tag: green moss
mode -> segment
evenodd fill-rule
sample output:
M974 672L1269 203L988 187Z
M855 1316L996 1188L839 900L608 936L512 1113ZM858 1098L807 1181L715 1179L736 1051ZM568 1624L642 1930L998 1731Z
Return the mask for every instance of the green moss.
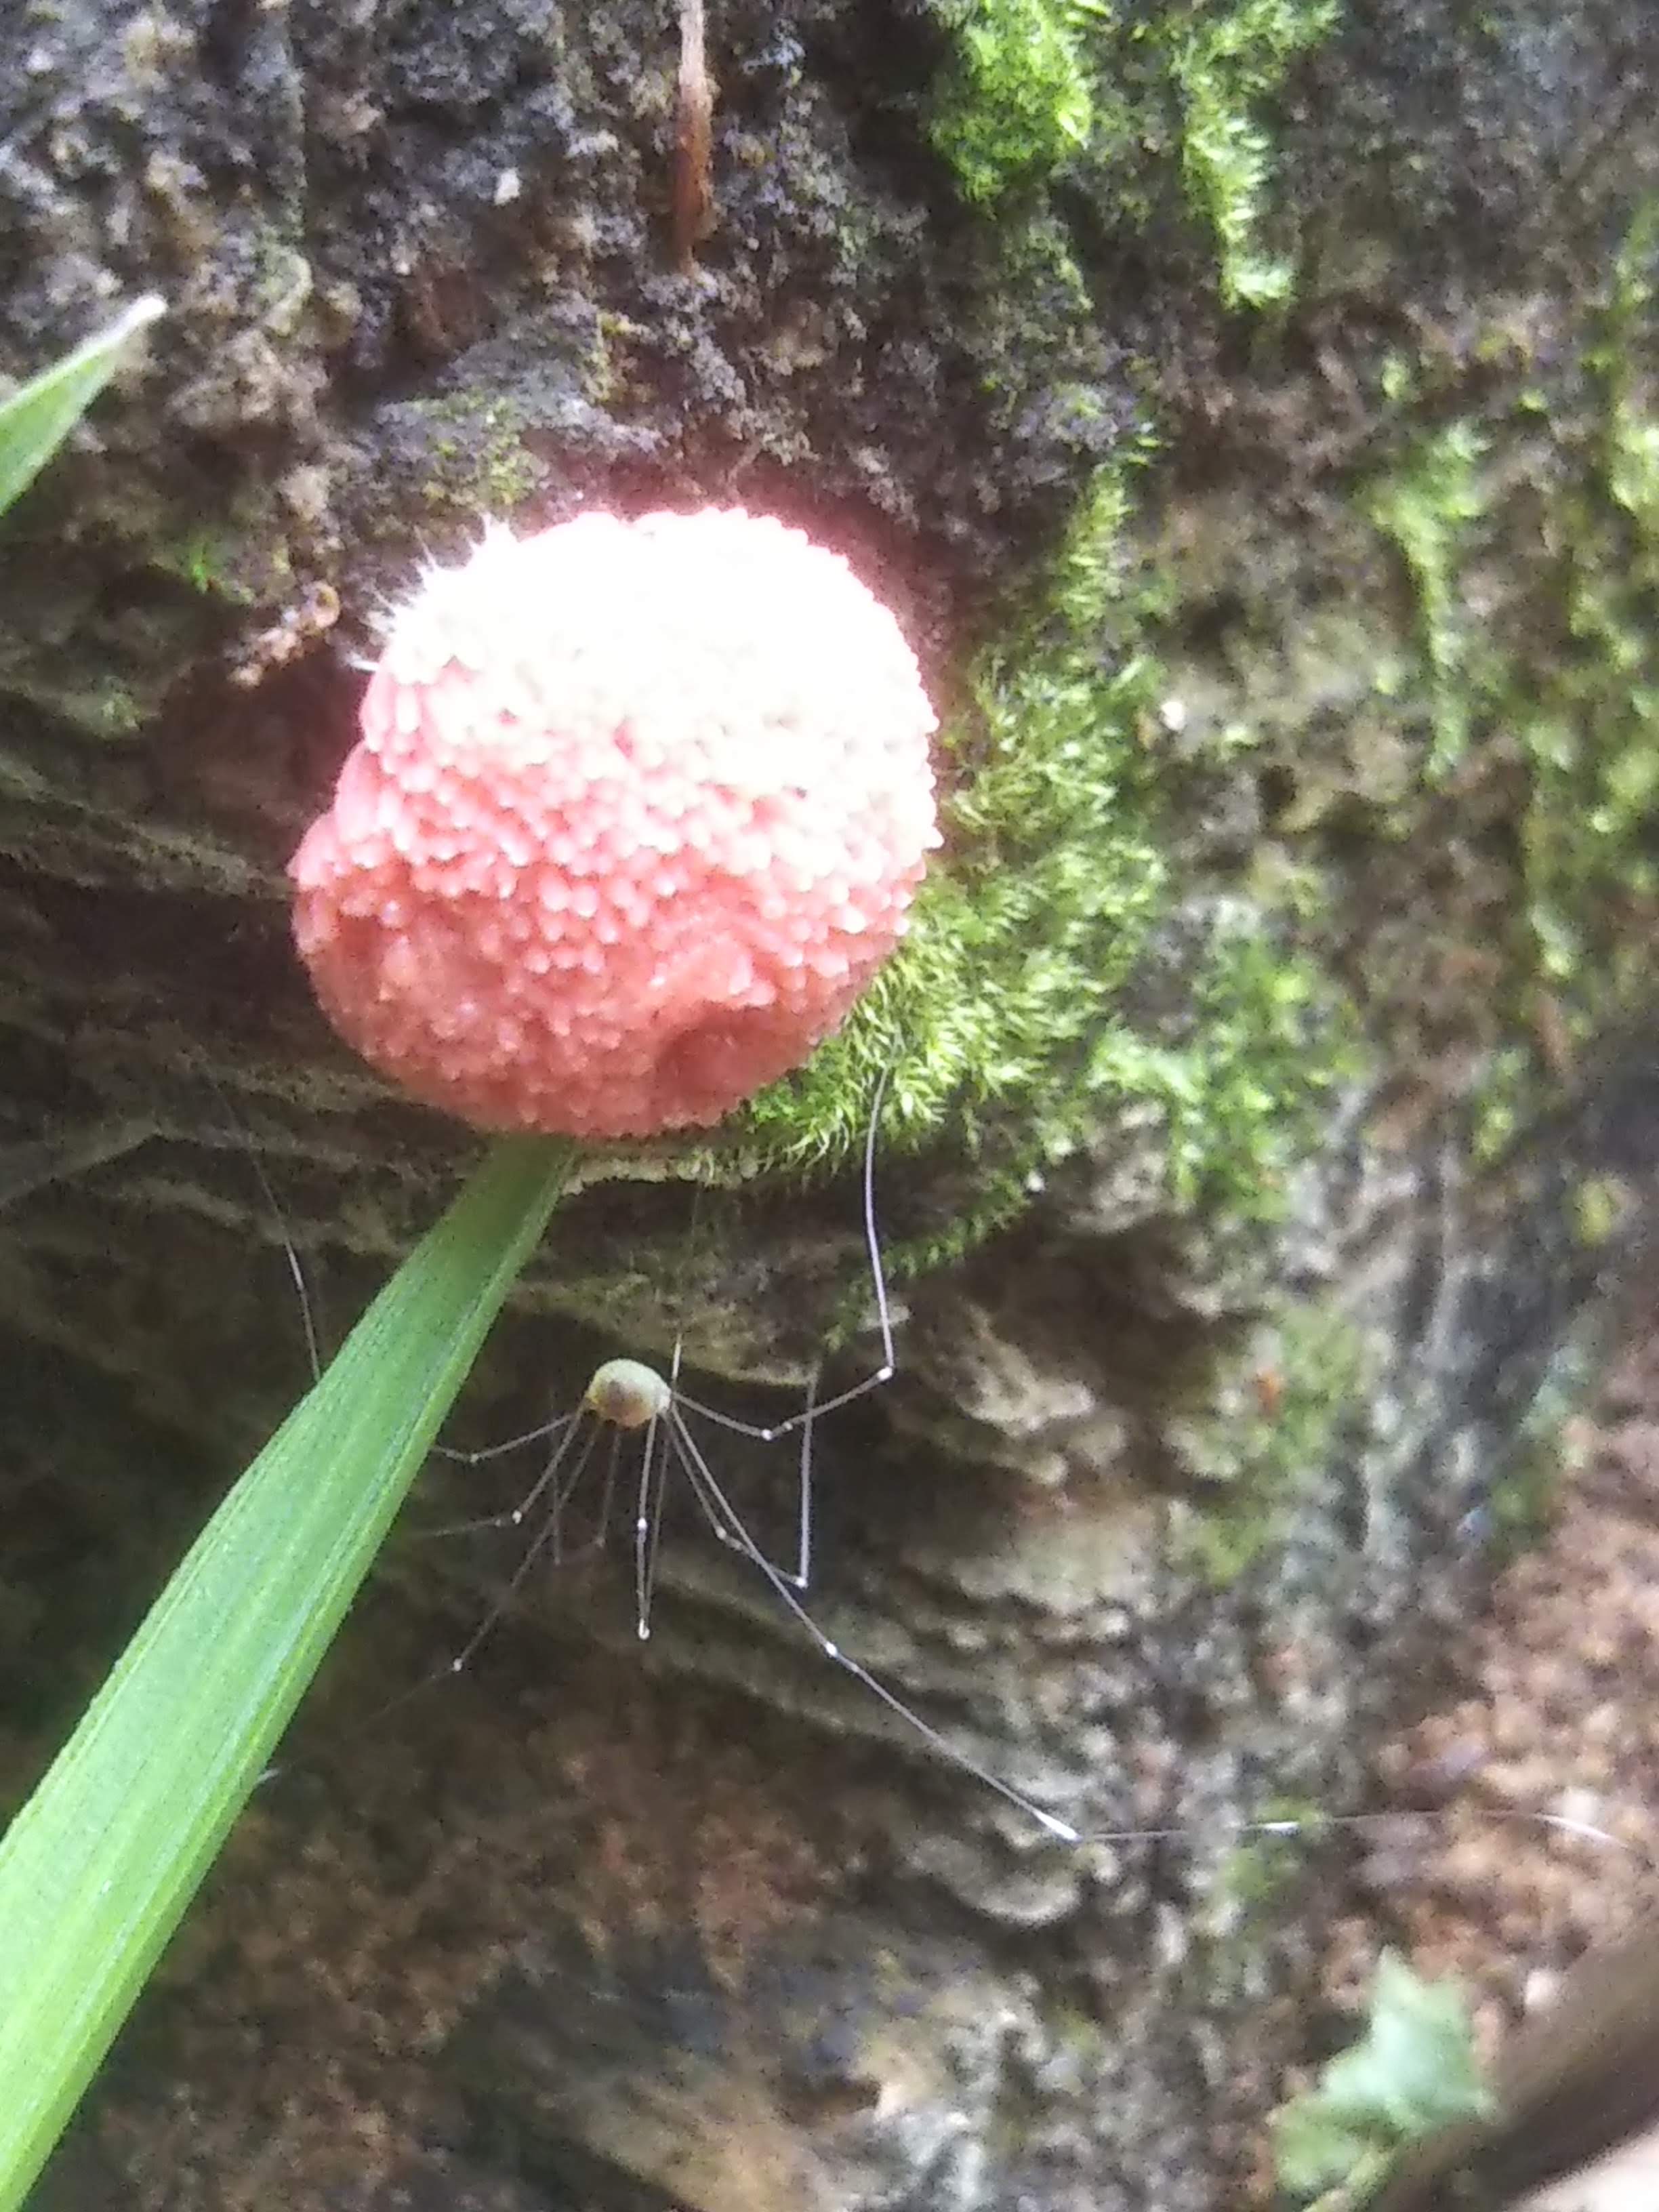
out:
M294 334L313 290L313 275L309 261L297 244L280 235L267 232L257 240L253 298L263 327L272 335L286 337Z
M429 507L459 512L474 520L480 515L501 516L513 512L541 488L545 472L523 443L523 412L511 398L465 393L407 403L410 417L428 428L428 474L422 491Z
M1089 19L1105 16L1106 7L1083 0L969 0L955 11L957 42L939 93L930 128L933 143L955 170L964 195L979 204L993 204L1014 185L1044 177L1087 143L1093 119L1093 97L1078 36Z
M146 720L143 708L129 687L112 676L94 686L88 702L89 724L99 735L109 738L125 738L137 733Z
M60 681L37 691L26 681L13 678L8 682L8 695L15 699L27 700L88 738L98 741L123 741L137 735L151 723L156 706L114 669L96 665L88 654L79 681L72 687ZM25 763L13 757L5 763L5 780L15 789L39 799L46 789Z
M1250 1211L1278 1212L1285 1171L1301 1156L1313 1134L1313 1107L1338 1080L1358 1071L1362 1055L1357 1031L1320 966L1287 946L1285 937L1258 905L1243 899L1219 910L1209 951L1198 969L1167 1107L1170 1186L1186 1204L1218 1197Z
M890 1141L945 1137L975 1159L975 1206L909 1262L948 1257L1017 1209L1042 1165L1106 1132L1131 1130L1139 1156L1161 1161L1171 1206L1221 1206L1254 1219L1279 1210L1288 1170L1316 1137L1322 1100L1353 1064L1355 1030L1338 995L1298 944L1293 905L1271 910L1242 896L1196 897L1183 882L1166 795L1176 777L1158 742L1163 676L1151 643L1162 589L1139 570L1130 533L1133 463L1101 471L1044 585L969 671L968 706L945 733L946 856L923 889L911 934L845 1028L801 1073L763 1095L744 1118L757 1164L803 1163L858 1146L877 1073L890 1064Z
M1440 782L1464 758L1474 702L1482 692L1479 636L1460 601L1456 581L1469 528L1481 515L1484 501L1479 473L1490 442L1476 426L1458 420L1428 437L1398 474L1376 489L1371 499L1372 517L1400 550L1414 589L1419 612L1421 649L1427 664L1434 742L1424 771L1431 781Z
M1577 1241L1588 1250L1604 1248L1630 1227L1639 1216L1639 1200L1634 1188L1622 1178L1612 1174L1596 1174L1580 1177L1571 1194L1572 1223Z
M1308 1800L1279 1796L1260 1805L1251 1817L1261 1827L1280 1827L1285 1832L1259 1834L1230 1850L1218 1868L1212 1888L1214 1917L1224 1917L1237 1934L1248 1935L1253 1925L1283 1905L1286 1893L1306 1872L1306 1842L1317 1839L1328 1825L1325 1810Z
M1462 804L1498 808L1512 828L1516 883L1493 932L1498 1035L1480 1100L1477 1149L1498 1158L1538 1112L1590 1042L1646 995L1659 887L1650 826L1659 795L1659 679L1655 678L1655 606L1659 604L1659 419L1651 387L1659 216L1650 210L1635 223L1614 270L1600 331L1572 388L1546 406L1528 380L1478 419L1466 413L1425 434L1365 501L1370 519L1402 556L1416 611L1416 685L1430 729L1420 770L1426 793L1400 808L1396 827L1408 837L1437 787L1454 779Z
M240 565L244 541L240 533L204 527L175 545L160 547L154 556L154 565L165 573L178 576L202 597L220 599L235 606L253 605L256 596Z
M1557 987L1583 983L1589 963L1603 957L1595 924L1636 907L1650 916L1658 885L1650 831L1659 787L1659 677L1655 676L1655 606L1659 604L1659 423L1647 396L1655 333L1654 277L1659 247L1659 203L1638 217L1619 260L1603 341L1590 363L1605 396L1604 424L1588 466L1561 503L1562 586L1571 642L1542 687L1523 678L1510 688L1534 782L1525 843L1528 908L1542 975ZM1621 1000L1648 975L1648 952L1633 929L1613 951L1611 981ZM1580 997L1579 1034L1588 1034L1601 993Z
M1263 1942L1291 1908L1297 1888L1306 1879L1310 1846L1328 1828L1328 1814L1310 1800L1279 1795L1260 1803L1250 1816L1261 1829L1277 1823L1283 1833L1257 1832L1238 1842L1219 1857L1213 1877L1192 1916L1190 1926L1195 1947L1194 1965L1208 2001L1230 2003L1258 1986Z
M1176 1558L1213 1588L1226 1588L1267 1552L1297 1501L1297 1488L1320 1478L1344 1429L1364 1404L1368 1370L1366 1340L1352 1321L1316 1305L1288 1306L1218 1371L1212 1386L1209 1407L1196 1419L1171 1424L1170 1437L1194 1492L1177 1503L1171 1527Z
M1267 204L1274 158L1272 141L1260 118L1261 109L1279 94L1292 61L1329 33L1340 18L1337 0L1238 0L1240 3L1218 9L1171 10L1164 33L1182 107L1182 164L1190 195L1218 240L1222 295L1229 305L1259 308L1284 303L1291 290L1291 263L1265 244Z
M1504 1159L1535 1119L1540 1099L1540 1075L1534 1049L1522 1041L1501 1046L1488 1055L1472 1101L1471 1153L1477 1164L1489 1168Z
M1112 220L1150 224L1156 216L1156 170L1163 149L1178 149L1185 193L1217 242L1222 296L1228 306L1259 308L1282 303L1291 291L1291 261L1267 243L1275 149L1262 115L1281 90L1294 60L1333 31L1340 15L1339 0L1172 0L1158 9L1129 13L1104 0L959 0L948 14L957 40L936 90L929 133L970 202L990 208L1019 187L1030 198L1065 164Z

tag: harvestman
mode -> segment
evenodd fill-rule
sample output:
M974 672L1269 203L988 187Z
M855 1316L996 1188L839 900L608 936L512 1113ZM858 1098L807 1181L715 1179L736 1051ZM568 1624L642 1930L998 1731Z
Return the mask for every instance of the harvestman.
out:
M951 1742L823 1630L802 1601L811 1582L813 1513L813 1434L818 1421L888 1383L896 1366L890 1307L881 1257L875 1206L875 1158L881 1111L891 1072L889 1066L878 1081L865 1141L862 1168L862 1223L881 1348L880 1363L870 1376L820 1401L815 1369L802 1411L773 1425L755 1425L714 1408L680 1390L678 1343L666 1377L644 1362L617 1357L599 1364L575 1408L495 1444L473 1451L435 1445L434 1453L456 1465L474 1468L540 1442L548 1447L545 1462L527 1492L507 1511L424 1530L428 1536L460 1535L495 1528L533 1528L509 1579L458 1653L380 1710L387 1711L433 1684L462 1673L503 1619L538 1564L564 1559L565 1514L597 1455L602 1458L601 1495L592 1545L604 1543L629 1437L640 1439L632 1528L636 1632L647 1640L664 1513L673 1477L683 1476L712 1535L752 1565L821 1654L877 1698L939 1757L998 1793L1053 1837L1070 1844L1083 1841L1080 1832ZM687 1417L766 1445L799 1434L795 1557L793 1568L780 1567L758 1543L722 1485ZM253 1169L278 1226L301 1306L307 1351L314 1374L320 1370L320 1347L304 1273L274 1188L251 1146Z
M1182 1824L1081 1832L958 1747L823 1632L801 1599L811 1580L813 1480L812 1438L817 1421L885 1385L896 1370L892 1322L876 1221L874 1154L890 1066L878 1079L865 1142L862 1168L863 1232L882 1350L880 1363L869 1376L825 1400L817 1400L815 1369L801 1412L770 1426L751 1424L704 1404L680 1389L678 1341L667 1378L645 1363L618 1357L600 1364L574 1409L494 1445L470 1452L437 1444L434 1452L453 1463L471 1468L539 1442L548 1444L546 1462L528 1491L510 1510L424 1531L432 1537L525 1526L542 1516L507 1583L454 1657L381 1707L388 1712L433 1684L461 1674L510 1610L518 1593L539 1561L562 1559L564 1513L605 1439L601 1498L590 1547L604 1544L628 1438L640 1438L640 1459L634 1487L633 1553L637 1635L648 1640L657 1557L669 1486L676 1469L683 1475L712 1534L752 1565L823 1656L864 1687L940 1758L994 1791L1059 1841L1112 1844L1188 1840L1194 1831ZM795 1566L781 1568L763 1549L733 1505L686 1417L767 1445L799 1433ZM299 1304L307 1352L313 1376L321 1372L320 1346L308 1286L280 1200L250 1139L249 1160L278 1229ZM1392 1812L1362 1812L1229 1823L1230 1834L1289 1837L1314 1830L1359 1829L1414 1816ZM1480 1815L1495 1824L1534 1826L1629 1851L1637 1848L1585 1820L1532 1808L1482 1808Z
M539 1513L542 1519L502 1593L441 1676L461 1672L510 1607L516 1594L539 1559L562 1556L564 1512L608 1431L595 1542L603 1542L627 1438L641 1439L632 1527L636 1631L641 1640L649 1638L657 1558L669 1487L677 1472L684 1478L711 1534L754 1567L820 1653L871 1693L941 1758L1002 1796L1049 1833L1066 1842L1080 1842L1079 1832L955 1745L826 1633L801 1600L811 1582L813 1508L813 1437L817 1422L888 1383L896 1365L890 1308L881 1258L874 1190L876 1147L890 1067L877 1084L865 1141L862 1172L862 1228L881 1346L880 1363L870 1375L827 1399L818 1400L816 1369L801 1412L772 1425L755 1425L710 1407L680 1389L678 1343L666 1378L643 1362L624 1358L608 1359L596 1370L577 1407L547 1424L483 1450L470 1453L440 1448L450 1460L470 1467L539 1440L549 1445L547 1460L529 1492L510 1511L434 1533L459 1533L493 1526L523 1527ZM781 1568L762 1547L735 1507L690 1425L691 1419L766 1445L799 1434L795 1565Z

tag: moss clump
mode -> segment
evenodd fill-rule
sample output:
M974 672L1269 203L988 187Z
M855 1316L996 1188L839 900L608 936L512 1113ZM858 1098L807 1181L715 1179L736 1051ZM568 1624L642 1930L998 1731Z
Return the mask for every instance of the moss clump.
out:
M956 12L956 50L938 95L930 128L933 144L954 168L964 195L981 205L994 203L1015 185L1044 177L1086 144L1093 125L1094 99L1078 38L1085 23L1104 14L1103 8L1073 0L972 0Z
M1261 111L1279 91L1293 60L1328 35L1339 19L1338 0L1244 0L1220 9L1170 10L1162 32L1182 106L1182 167L1192 200L1207 218L1218 243L1222 295L1228 305L1258 308L1282 304L1291 295L1292 270L1288 257L1270 252L1264 243L1267 198L1273 163L1273 141L1259 118Z
M1586 1250L1601 1250L1628 1231L1638 1216L1639 1200L1632 1184L1613 1174L1595 1174L1581 1177L1572 1188L1570 1204L1575 1240Z
M1190 1924L1200 1984L1210 2001L1224 2002L1249 1995L1259 1984L1262 1942L1291 1908L1308 1873L1310 1850L1332 1827L1329 1809L1304 1796L1275 1794L1253 1808L1250 1817L1256 1832L1224 1852Z
M1258 308L1281 304L1291 293L1291 258L1267 245L1274 147L1262 113L1280 92L1294 62L1335 28L1340 0L1178 0L1133 17L1103 0L972 0L949 11L956 46L936 91L929 134L971 203L993 206L1018 187L1034 196L1064 164L1112 221L1150 223L1157 210L1157 168L1163 149L1177 150L1185 195L1217 242L1221 296L1228 306Z
M1531 705L1519 724L1534 781L1526 837L1528 904L1543 976L1553 986L1591 983L1587 969L1603 957L1597 924L1638 908L1650 918L1659 880L1650 844L1653 809L1659 794L1659 680L1655 679L1653 610L1659 602L1659 421L1647 397L1655 331L1655 276L1659 260L1659 204L1640 216L1619 260L1603 341L1590 365L1605 393L1605 419L1583 472L1564 503L1561 578L1571 641L1547 685L1511 685L1509 695L1517 708ZM1630 931L1612 946L1611 981L1623 1002L1650 972L1644 932ZM1594 989L1579 993L1582 1036L1600 1011Z
M1195 1494L1176 1502L1172 1534L1175 1556L1212 1588L1226 1588L1266 1553L1297 1500L1297 1487L1319 1480L1346 1428L1364 1404L1369 1366L1364 1334L1347 1317L1316 1305L1289 1306L1255 1333L1243 1353L1224 1366L1212 1390L1210 1405L1199 1418L1170 1423L1170 1438Z
M177 544L159 548L153 559L153 567L183 581L199 597L216 600L229 607L246 608L258 604L262 592L280 591L291 579L290 558L286 543L278 538L273 552L269 520L250 513L234 514L224 526L199 528ZM258 563L255 573L250 573L250 562Z
M432 400L407 402L406 415L427 431L428 471L422 494L431 507L465 514L472 520L481 514L497 516L510 514L541 489L545 472L523 444L524 419L521 411L511 398L462 393Z
M1470 528L1483 511L1480 469L1490 441L1476 425L1457 420L1434 432L1399 472L1374 493L1370 509L1378 526L1396 544L1410 575L1419 607L1420 644L1428 674L1434 742L1423 773L1431 782L1440 782L1462 759L1468 743L1472 693L1479 683L1474 669L1480 645L1457 599L1456 577Z
M1659 793L1659 685L1653 675L1653 608L1659 600L1659 419L1650 392L1659 214L1650 209L1635 223L1615 265L1600 334L1571 386L1546 402L1528 383L1480 416L1465 412L1423 436L1366 499L1367 514L1401 555L1416 610L1417 666L1405 688L1416 690L1430 727L1420 793L1398 809L1396 827L1407 837L1437 788L1449 784L1471 817L1495 805L1513 826L1514 872L1490 949L1502 1042L1487 1063L1475 1146L1483 1158L1498 1158L1537 1114L1592 1041L1645 997L1659 892L1650 826Z
M1602 1374L1607 1348L1597 1315L1583 1321L1557 1350L1542 1375L1521 1420L1509 1457L1480 1512L1480 1534L1490 1558L1499 1563L1537 1546L1550 1533L1564 1495L1570 1495L1585 1466L1590 1447L1583 1417Z
M1129 535L1133 463L1100 471L1042 591L970 670L969 705L948 731L947 859L923 890L910 937L847 1026L802 1073L757 1101L746 1125L760 1159L802 1161L857 1146L878 1071L889 1065L894 1128L951 1135L976 1159L975 1206L927 1256L959 1250L1019 1206L1032 1174L1106 1128L1133 1128L1135 1144L1160 1158L1171 1205L1220 1204L1253 1218L1276 1212L1289 1166L1316 1135L1321 1101L1355 1062L1355 1030L1338 994L1298 943L1296 910L1184 883L1170 806L1180 774L1158 744L1163 677L1151 642L1162 594L1139 568Z
M1228 1970L1246 1963L1252 1954L1250 1940L1284 1905L1287 1893L1306 1872L1308 1841L1316 1841L1329 1824L1327 1812L1310 1800L1279 1795L1262 1802L1254 1812L1253 1821L1263 1831L1229 1850L1218 1866L1198 1933L1212 1942L1230 1938L1244 1945L1243 1954L1217 1954L1212 1960L1224 1986Z

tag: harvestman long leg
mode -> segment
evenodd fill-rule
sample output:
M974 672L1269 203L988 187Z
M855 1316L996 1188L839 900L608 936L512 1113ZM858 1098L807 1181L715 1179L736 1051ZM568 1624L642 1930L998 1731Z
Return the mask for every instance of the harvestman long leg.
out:
M1058 1839L1075 1844L1084 1840L1082 1833L961 1749L824 1632L799 1597L792 1578L781 1571L759 1547L721 1487L676 1405L671 1406L665 1418L673 1451L712 1522L724 1526L725 1540L744 1555L763 1577L794 1620L807 1632L820 1653L870 1692L945 1761L987 1785Z
M323 1363L315 1309L290 1222L248 1129L240 1120L220 1082L204 1067L201 1072L219 1100L232 1129L240 1136L252 1172L278 1231L285 1261L296 1296L310 1377L313 1385L320 1380Z
M464 1643L450 1658L380 1707L374 1717L377 1720L434 1685L462 1674L491 1634L512 1610L517 1596L534 1569L549 1556L559 1556L562 1510L591 1462L599 1438L599 1424L585 1417L585 1409L579 1409L563 1420L564 1433L532 1491L507 1520L520 1526L550 1486L554 1486L553 1501L541 1527L533 1533L508 1577ZM617 1456L622 1445L619 1431L610 1440L605 1491L607 1504L613 1486ZM422 1532L445 1534L501 1525L504 1516L456 1525L453 1529Z
M214 1091L233 1128L240 1134L250 1169L276 1227L300 1314L308 1369L313 1384L320 1379L322 1370L320 1339L313 1299L299 1255L292 1225L252 1139L217 1079L204 1069L205 1078ZM469 1467L482 1464L538 1441L549 1440L551 1448L549 1463L532 1490L514 1511L426 1532L434 1534L455 1534L495 1526L519 1525L556 1476L561 1458L561 1437L580 1416L574 1413L557 1418L486 1448L465 1452L434 1443L431 1449L437 1455Z
M882 1348L880 1363L870 1375L826 1400L817 1396L821 1362L810 1373L802 1411L771 1425L750 1423L693 1398L678 1387L683 1346L676 1341L667 1386L670 1402L727 1431L768 1445L798 1431L801 1441L798 1470L795 1565L775 1568L799 1592L810 1587L814 1512L813 1431L817 1420L889 1382L896 1369L890 1298L882 1261L875 1204L875 1164L881 1111L892 1073L890 1063L878 1079L865 1139L862 1164L862 1228ZM635 1522L636 1618L641 1639L647 1638L669 1468L659 1439L649 1433L641 1466ZM448 1462L466 1468L481 1465L547 1438L556 1452L570 1424L583 1419L580 1408L487 1447L469 1450L438 1444L433 1451ZM552 1475L546 1468L526 1496L506 1511L423 1530L422 1535L458 1534L521 1526L544 1496ZM727 1548L745 1552L694 1484L691 1490L713 1534ZM603 1544L614 1489L615 1451L607 1462L606 1486L591 1545ZM538 1555L557 1560L566 1556L557 1536L538 1547ZM575 1486L574 1479L555 1492L555 1508L562 1513Z
M892 1380L896 1364L890 1310L877 1224L874 1184L876 1153L881 1111L893 1069L890 1061L878 1079L865 1140L862 1175L862 1223L882 1349L881 1363L868 1376L824 1401L816 1395L823 1363L816 1362L808 1377L805 1403L801 1413L772 1425L752 1425L674 1390L673 1405L690 1411L719 1428L769 1444L798 1430L801 1439L798 1489L797 1563L794 1571L775 1569L799 1592L810 1586L812 1528L812 1431L818 1419L852 1403ZM715 1536L729 1548L747 1552L751 1548L746 1530L739 1542L716 1515L708 1513L706 1498L696 1492ZM679 1353L677 1344L674 1362L677 1377Z

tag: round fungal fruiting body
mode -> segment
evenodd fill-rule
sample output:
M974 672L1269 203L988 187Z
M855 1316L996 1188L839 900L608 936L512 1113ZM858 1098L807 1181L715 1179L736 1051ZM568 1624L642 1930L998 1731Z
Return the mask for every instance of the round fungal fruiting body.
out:
M481 1127L618 1138L710 1122L800 1061L839 1022L898 939L937 833L929 744L934 717L899 626L839 558L776 520L715 510L623 520L596 512L524 540L494 529L464 566L432 573L397 617L362 706L362 738L293 862L295 938L329 1018L364 1056L410 1094Z

